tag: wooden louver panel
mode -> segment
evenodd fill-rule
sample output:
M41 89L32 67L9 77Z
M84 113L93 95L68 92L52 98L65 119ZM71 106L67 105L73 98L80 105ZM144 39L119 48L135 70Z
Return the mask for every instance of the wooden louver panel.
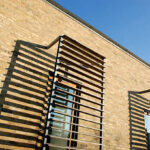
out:
M46 111L45 129L43 141L43 149L48 149L52 150L65 149L71 150L72 149L89 150L93 149L97 150L102 149L103 125L104 101L103 94L104 96L104 61L105 57L86 47L76 41L65 35L59 37L59 41L57 55L55 65L54 73L50 77L50 90L48 100L45 106Z

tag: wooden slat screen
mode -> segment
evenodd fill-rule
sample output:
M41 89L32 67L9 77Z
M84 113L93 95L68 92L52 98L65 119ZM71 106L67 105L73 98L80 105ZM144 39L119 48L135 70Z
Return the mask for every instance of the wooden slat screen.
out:
M142 95L139 94L139 93L132 91L130 91L129 94L129 112L130 130L130 147L132 150L136 149L141 150L145 150L149 149L146 147L148 146L147 143L146 134L145 123L144 114L150 111L150 101Z
M59 41L55 67L54 76L50 75L49 80L48 89L48 97L44 107L45 109L44 123L46 124L45 129L43 141L43 149L49 149L53 150L62 149L69 149L67 150L76 149L89 150L93 149L98 150L102 150L103 124L104 102L104 59L106 58L76 41L65 35L64 36L60 36Z

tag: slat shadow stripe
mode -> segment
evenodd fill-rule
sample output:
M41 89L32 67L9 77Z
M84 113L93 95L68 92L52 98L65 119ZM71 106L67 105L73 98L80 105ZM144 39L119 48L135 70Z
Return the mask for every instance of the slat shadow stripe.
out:
M9 94L8 93L6 97L9 98L14 99L18 101L23 102L37 106L38 106L42 107L43 105L43 104L38 102L34 102L34 101L23 98L22 98Z
M2 116L1 114L0 119L4 120L9 121L20 123L33 126L37 126L38 128L39 124L40 123L36 123L34 122L28 121L21 119L14 118L6 116Z
M2 108L2 111L8 113L21 116L30 118L35 119L39 119L40 121L41 118L42 117L31 114L21 112L17 111L4 108Z
M13 78L27 83L38 87L41 88L46 89L46 85L43 85L33 81L25 79L21 77L16 75L12 75L12 80Z
M0 131L0 136L12 137L22 139L32 140L35 141L36 139L37 138L33 136L23 135L15 133L11 133Z
M0 142L0 144L8 145L21 147L34 148L35 148L35 145L34 144L30 144L18 142L10 141L6 141L1 139Z
M20 47L20 51L21 50L29 54L34 56L35 57L39 58L48 62L48 63L52 63L55 64L55 62L47 58L37 54L37 53L30 51L24 48Z
M18 108L25 109L23 110L28 110L39 113L43 113L42 112L41 108L40 110L32 107L22 105L10 102L5 101L5 105L12 106Z
M0 128L2 128L14 130L25 132L37 134L38 132L38 130L27 128L13 125L8 124L0 123Z
M8 89L7 87L7 91L15 93L26 96L33 98L37 98L35 99L39 100L43 101L44 99L44 98L36 95L25 92L12 88L9 87Z

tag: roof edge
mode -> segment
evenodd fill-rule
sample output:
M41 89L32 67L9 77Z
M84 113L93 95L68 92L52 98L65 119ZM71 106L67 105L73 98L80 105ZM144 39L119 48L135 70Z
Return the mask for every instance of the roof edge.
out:
M141 62L147 66L150 67L150 64L145 61L133 53L123 46L119 44L119 43L115 41L111 38L99 30L97 29L96 28L85 21L68 10L53 0L44 0L47 1L49 3L50 3L55 6L55 7L59 9L65 13L81 23L95 32L106 39L107 40L109 41L121 49L126 53L132 56L137 59L137 60Z

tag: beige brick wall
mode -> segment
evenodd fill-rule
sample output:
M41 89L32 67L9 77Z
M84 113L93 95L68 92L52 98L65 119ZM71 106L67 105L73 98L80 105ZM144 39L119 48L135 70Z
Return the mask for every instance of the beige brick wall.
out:
M149 67L145 65L138 61L134 58L125 53L115 46L109 42L108 42L92 31L77 22L59 11L55 8L51 6L43 0L6 0L0 0L0 59L1 63L0 68L0 87L3 87L3 82L7 73L10 64L12 53L17 40L25 41L42 45L47 45L58 36L65 34L69 36L106 57L105 72L105 95L104 134L104 150L125 150L129 149L130 144L129 135L129 104L128 91L139 91L148 89L150 84L150 71ZM43 70L42 75L36 75L37 77L42 78L45 82L38 81L38 83L46 87L46 83L48 71ZM40 54L40 55L49 59L48 61L39 59L47 64L53 58L50 58L44 54ZM28 149L21 147L14 147L10 145L5 147L12 149ZM0 123L9 124L13 121L3 120L1 119ZM17 107L17 111L23 112L27 110L26 108L19 109ZM7 98L6 101L10 101L15 103L15 99ZM25 127L30 128L37 129L38 127L33 127L29 125L25 125ZM9 137L11 141L18 141L18 138L13 138ZM20 142L25 143L29 143L29 140L20 140ZM37 133L28 133L29 135L32 134L33 137L37 137ZM9 140L0 135L0 140ZM13 109L12 106L5 105L6 108ZM9 115L8 113L2 112L2 116ZM36 122L34 123L39 123L39 119L31 120ZM37 105L37 110L39 110L43 107ZM19 118L13 114L10 116L13 118ZM42 100L45 95L39 94ZM41 87L41 92L45 92L45 89ZM0 143L0 148L4 148L4 145ZM46 69L48 66L44 65L40 65ZM40 112L37 112L36 116L40 116ZM34 69L35 67L32 68L30 64L26 66ZM46 52L54 56L50 51ZM34 140L32 140L32 144L36 144ZM37 59L38 60L38 56L32 56ZM16 125L22 127L21 123ZM24 132L20 132L18 133L24 135ZM36 98L32 98L33 101L36 101ZM37 51L33 53L39 54L39 52ZM30 56L30 52L25 54ZM29 98L26 94L25 98L28 99ZM33 112L28 110L28 112L29 114ZM27 74L29 70L27 68L26 72ZM24 103L19 102L22 106ZM31 52L30 48L26 48ZM31 73L31 75L35 75L35 73ZM15 126L15 122L11 123ZM36 63L31 61L31 63L40 64ZM11 129L12 133L15 130ZM20 60L21 58L24 56L20 56ZM149 95L145 95L149 98ZM37 90L40 90L38 87ZM25 119L29 119L28 117Z

